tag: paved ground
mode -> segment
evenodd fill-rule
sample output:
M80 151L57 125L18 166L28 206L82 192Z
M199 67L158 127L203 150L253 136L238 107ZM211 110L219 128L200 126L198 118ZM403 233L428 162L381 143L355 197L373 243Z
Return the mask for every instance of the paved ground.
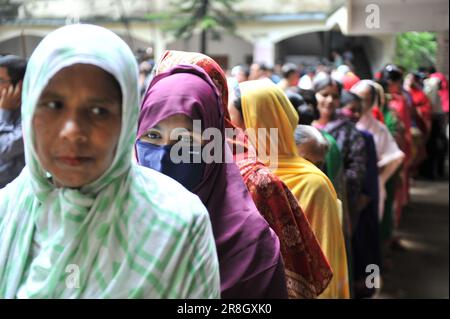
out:
M415 181L411 190L412 201L404 213L398 233L401 237L406 248L406 251L390 251L390 258L393 266L384 276L382 288L378 298L449 298L449 184L447 180L439 182Z

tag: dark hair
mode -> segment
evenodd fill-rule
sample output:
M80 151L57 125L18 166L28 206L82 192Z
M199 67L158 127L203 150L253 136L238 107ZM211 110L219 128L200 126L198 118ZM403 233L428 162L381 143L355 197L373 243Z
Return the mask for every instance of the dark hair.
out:
M298 124L310 125L313 121L319 118L319 114L315 106L308 104L302 96L292 91L287 91L286 94L291 103L294 107L297 112L299 119Z
M301 105L306 104L306 103L304 99L301 95L289 90L285 92L287 96L292 105L296 108Z
M400 68L393 64L389 64L383 69L382 76L382 80L387 81L397 82L403 79L403 73Z
M378 83L383 89L386 95L388 92L388 87L387 82L382 80L383 79L379 79L374 82ZM381 97L377 89L377 97L378 101L381 101Z
M299 106L296 110L298 114L299 118L298 124L303 125L311 125L311 123L315 120L317 120L317 116L315 110L309 105L306 104Z
M428 72L428 67L424 66L419 66L417 70L419 73L424 73Z
M426 75L422 72L416 72L412 73L413 75L414 81L419 84L421 84L426 77Z
M298 93L303 97L305 101L313 110L313 120L316 120L320 118L320 113L317 107L317 100L315 96L315 92L313 90L305 89L300 89L299 87Z
M322 72L322 73L317 74L313 81L313 89L316 94L318 92L329 86L337 86L339 95L341 94L342 88L342 84L331 77L331 75L327 73Z
M353 93L346 90L343 90L342 95L341 93L340 102L342 108L344 106L355 101L360 102L361 102L361 98L357 95Z
M269 71L269 67L264 63L256 63L259 65L260 69L260 70L266 72L264 71Z
M299 88L298 90L298 94L299 94L302 96L306 103L314 107L315 108L317 108L317 101L315 96L315 92L312 90L307 89L303 89Z
M370 101L372 107L378 100L378 104L380 100L381 101L378 90L376 89L374 85L369 84L368 86L370 90L370 95L371 97ZM381 107L380 104L379 107Z
M292 63L287 63L282 66L282 74L283 78L287 78L293 74L298 72L298 69L296 65Z
M242 116L243 116L242 109L242 104L241 91L238 83L235 84L237 85L233 85L233 92L234 97L232 101L232 102L235 107L239 112L241 115Z
M436 68L434 66L430 66L428 69L428 72L431 74L436 73Z
M6 68L8 74L11 79L11 84L16 85L19 81L23 80L25 73L26 69L27 61L18 56L10 55L5 55L7 56L0 57L0 67Z
M397 82L402 80L403 76L403 74L399 68L393 64L389 64L385 66L381 72L381 76L380 77L377 81L383 88L385 92L389 92L389 82Z
M245 74L246 78L248 78L250 74L250 68L246 65L242 65L241 67L241 71Z

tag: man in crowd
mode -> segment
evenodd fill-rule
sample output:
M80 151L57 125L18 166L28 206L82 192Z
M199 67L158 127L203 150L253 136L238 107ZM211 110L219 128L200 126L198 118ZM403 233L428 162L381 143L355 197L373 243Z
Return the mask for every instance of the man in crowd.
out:
M0 57L0 188L2 188L7 184L13 180L19 175L25 164L20 114L22 86L22 83L26 67L26 60L16 56L10 55Z

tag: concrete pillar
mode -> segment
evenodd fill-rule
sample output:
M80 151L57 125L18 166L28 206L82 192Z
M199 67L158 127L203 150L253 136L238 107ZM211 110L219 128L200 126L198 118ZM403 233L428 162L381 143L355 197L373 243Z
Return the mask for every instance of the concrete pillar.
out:
M158 28L155 28L155 30L153 33L154 37L153 39L154 47L153 46L155 62L156 61L160 61L159 60L166 49L167 45L165 36L164 36L162 31Z
M275 43L269 39L265 38L260 38L262 39L256 39L258 40L254 43L253 56L253 62L258 63L263 63L269 66L274 66L275 62Z
M448 30L446 31L437 33L437 40L438 44L436 58L436 69L441 72L448 76L449 74L449 32Z
M365 42L364 45L366 51L371 65L372 73L374 74L382 68L385 64L394 62L396 51L396 39L395 34L385 34L383 35L377 35L371 36L370 40Z

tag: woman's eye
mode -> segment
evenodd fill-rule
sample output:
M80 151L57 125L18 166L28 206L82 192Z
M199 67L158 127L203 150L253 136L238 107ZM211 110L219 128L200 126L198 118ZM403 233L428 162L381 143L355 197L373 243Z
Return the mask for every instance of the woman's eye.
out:
M63 103L58 101L48 101L50 102L45 102L41 104L41 105L50 109L57 110L62 108L63 107Z
M160 138L160 135L157 133L155 132L151 132L146 135L149 139L156 139Z
M93 107L92 106L91 111L94 115L104 115L108 114L109 111L106 108L102 107Z

